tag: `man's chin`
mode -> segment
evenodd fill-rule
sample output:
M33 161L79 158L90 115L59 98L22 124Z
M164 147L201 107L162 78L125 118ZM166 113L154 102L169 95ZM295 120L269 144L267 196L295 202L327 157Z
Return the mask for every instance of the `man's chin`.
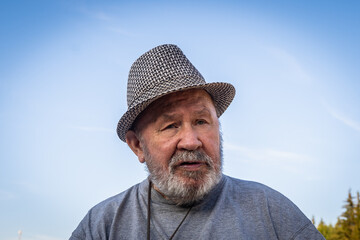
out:
M206 174L201 174L192 172L189 177L189 174L182 175L182 174L173 176L172 180L168 183L170 188L166 195L176 204L182 206L187 206L192 205L202 200L215 186L218 183L220 178ZM167 191L165 189L164 193Z
M197 189L202 187L205 183L205 178L202 176L198 176L199 175L195 176L181 176L177 178L180 183L181 181L181 183L183 187L188 189L192 191L196 191Z
M210 173L209 170L205 169L198 170L196 171L191 171L185 170L181 169L183 170L177 170L173 173L176 178L185 183L189 182L193 184L200 183L204 181Z

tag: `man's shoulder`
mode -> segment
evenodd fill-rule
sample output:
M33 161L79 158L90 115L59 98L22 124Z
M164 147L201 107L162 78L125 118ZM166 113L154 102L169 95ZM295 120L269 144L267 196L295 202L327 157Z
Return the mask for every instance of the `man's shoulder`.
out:
M227 185L235 191L238 191L239 193L254 194L262 194L269 195L276 194L280 194L279 192L264 184L258 182L246 180L239 179L232 177L224 175Z
M268 186L258 182L243 180L227 176L225 176L227 184L228 191L234 196L236 196L242 200L246 201L250 201L254 203L258 203L260 201L265 201L267 206L270 208L290 208L298 211L297 207L294 203L281 193Z
M228 205L235 204L240 208L242 213L247 211L247 216L252 216L257 212L261 212L262 220L265 222L264 213L268 213L269 225L273 226L275 231L280 239L294 239L298 236L313 236L313 237L303 239L323 239L321 235L316 230L310 221L294 203L281 193L263 184L257 182L242 180L226 176L226 183L224 187L226 187L227 197L232 201L228 201ZM259 220L255 222L262 222Z
M93 214L103 214L114 213L114 209L118 209L124 205L128 204L132 204L135 199L139 198L142 192L141 190L147 180L144 180L143 182L136 184L124 191L120 193L106 199L97 204L93 207L91 208L89 212Z
M132 211L137 207L144 197L144 188L146 190L147 180L144 181L131 187L128 189L99 203L90 209L79 225L74 231L72 235L71 239L86 239L90 236L97 239L104 239L109 235L110 227L114 222L116 218L118 222L119 221L123 221L120 223L125 226L126 221L131 222L130 216L132 215ZM123 216L120 220L119 216Z

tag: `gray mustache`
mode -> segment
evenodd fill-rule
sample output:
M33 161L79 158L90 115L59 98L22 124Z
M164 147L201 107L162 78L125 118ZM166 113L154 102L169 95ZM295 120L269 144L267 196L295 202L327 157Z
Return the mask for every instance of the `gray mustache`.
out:
M213 162L212 160L209 156L201 151L197 150L195 151L183 151L175 153L172 157L170 161L169 166L171 168L179 162L181 161L183 162L184 161L189 162L194 161L208 163L211 167Z

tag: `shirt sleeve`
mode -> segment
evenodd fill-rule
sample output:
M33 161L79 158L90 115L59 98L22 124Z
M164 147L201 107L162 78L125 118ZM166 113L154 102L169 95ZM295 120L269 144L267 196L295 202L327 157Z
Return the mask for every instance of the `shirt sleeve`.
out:
M273 191L268 193L268 202L269 210L275 230L279 239L303 240L308 239L315 240L324 238L321 234L315 227L312 223L296 205L287 198L278 192Z
M315 240L325 240L325 239L320 232L316 229L314 225L310 222L301 229L296 233L294 235L291 239L292 240L306 240L310 239Z
M89 240L93 239L90 232L90 223L89 225L90 220L89 213L88 213L79 224L75 230L73 231L71 237L70 236L69 240Z

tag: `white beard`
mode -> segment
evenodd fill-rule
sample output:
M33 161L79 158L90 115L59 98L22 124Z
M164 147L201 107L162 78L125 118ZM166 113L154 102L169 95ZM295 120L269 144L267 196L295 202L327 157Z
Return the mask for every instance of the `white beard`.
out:
M145 146L144 150L146 163L149 174L149 178L158 190L168 199L178 205L185 206L191 205L203 199L205 195L209 193L220 180L222 175L222 144L220 144L220 151L219 161L215 162L212 158L205 153L199 150L193 151L183 151L175 153L170 160L169 165L167 170L164 170L161 166L157 165ZM180 161L200 161L206 163L207 169L205 173L201 171L193 171L185 172L179 176L175 172L175 166ZM190 181L184 181L183 177L195 181L195 184L187 183Z

